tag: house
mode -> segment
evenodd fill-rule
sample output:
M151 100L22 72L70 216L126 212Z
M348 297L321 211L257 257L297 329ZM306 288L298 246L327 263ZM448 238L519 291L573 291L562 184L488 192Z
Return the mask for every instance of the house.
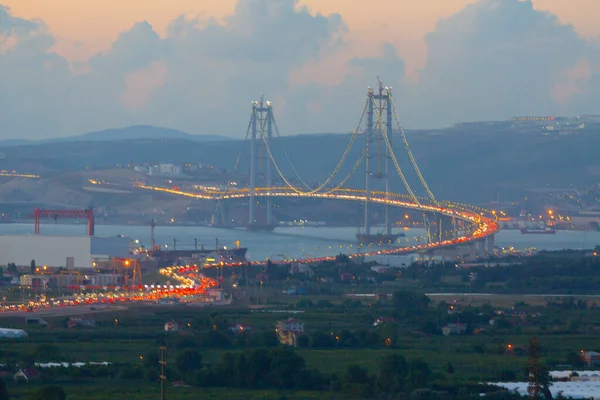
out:
M181 332L183 329L183 324L180 323L175 321L170 321L166 323L165 322L164 329L167 332Z
M231 333L241 333L252 330L251 329L251 326L242 324L235 324L237 325L233 325L228 328Z
M277 322L276 328L276 332L280 342L282 344L294 347L298 346L297 345L297 337L301 336L304 332L304 324L303 322L293 318L290 318L286 320L281 320Z
M310 278L312 278L315 274L315 273L311 266L304 264L300 264L290 268L290 274L294 275L295 274L302 274Z
M592 351L587 351L587 352L582 350L581 352L581 356L583 360L588 366L592 367L600 365L600 353Z
M283 294L294 295L302 295L307 293L307 292L306 288L302 287L290 287L282 292Z
M449 324L441 329L444 336L448 336L452 334L455 335L465 334L466 332L466 324L457 323L455 324Z
M40 378L40 374L36 369L32 368L26 368L19 370L14 376L14 380L17 382L21 381L28 382Z
M396 321L394 318L390 317L378 317L373 324L374 328L375 327L379 326L385 323L396 323Z
M276 331L287 331L302 334L304 333L304 322L293 318L288 318L290 319L277 321Z
M298 346L297 345L297 339L298 335L292 332L286 331L278 331L278 336L280 344L289 346L294 347Z

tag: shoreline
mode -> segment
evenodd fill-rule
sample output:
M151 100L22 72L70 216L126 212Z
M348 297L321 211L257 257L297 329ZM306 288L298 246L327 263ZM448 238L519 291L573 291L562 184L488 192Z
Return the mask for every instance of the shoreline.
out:
M224 230L245 230L244 226L213 226L209 224L197 223L170 223L164 224L156 223L154 227L174 227L207 228L212 228ZM282 224L275 227L283 229L296 228L348 228L361 229L355 225L341 224L309 225L294 225ZM150 223L123 221L101 221L95 220L95 226L121 226L144 227L150 226ZM19 225L34 224L34 219L24 219L16 221L0 221L0 224L7 225ZM41 221L41 226L56 225L87 225L87 222L71 222L64 220L59 223L55 224L50 221L45 222ZM598 232L598 231L590 229L556 229L557 232ZM422 225L409 226L399 225L392 227L396 229L423 229ZM500 231L519 231L521 228L501 228ZM373 228L382 228L385 226L374 225Z

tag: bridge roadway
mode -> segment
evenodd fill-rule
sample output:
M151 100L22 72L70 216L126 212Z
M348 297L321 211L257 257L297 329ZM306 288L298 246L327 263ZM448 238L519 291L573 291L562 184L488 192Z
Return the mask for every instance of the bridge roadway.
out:
M192 298L206 294L208 289L218 285L215 280L201 276L196 266L162 268L160 273L178 282L177 286L144 286L112 288L107 293L82 293L71 298L41 301L31 301L21 304L0 304L0 315L9 316L18 316L25 312L56 313L58 309L73 310L83 307L95 305L108 305L141 302L154 302L166 298ZM373 203L384 204L453 217L467 222L469 226L459 237L441 241L404 247L387 249L361 253L351 254L350 257L365 257L378 255L410 253L451 247L481 240L498 232L499 228L495 214L470 206L445 202L438 205L426 204L424 199L418 203L410 201L406 195L392 193L376 192L370 199ZM273 188L256 190L255 197L304 197L358 201L365 202L365 191L350 189L335 190L329 193L303 193L296 188ZM142 189L152 190L201 199L221 200L245 198L250 194L248 190L235 190L225 194L218 192L204 193L192 193L172 189L151 187L138 185ZM312 258L293 261L300 262L316 262L334 260L336 257ZM237 266L242 263L218 264L219 265ZM285 263L292 260L280 260L273 263ZM259 261L252 264L264 264L268 261Z
M422 244L349 254L349 258L412 253L452 247L482 240L497 233L499 229L496 215L484 209L462 204L445 201L434 204L427 199L418 199L419 203L413 202L408 195L375 191L370 198L371 203L387 205L450 217L464 221L469 225L455 238ZM282 187L275 187L271 188L256 188L254 197L299 198L314 198L365 202L366 198L365 191L360 189L340 189L315 193L305 192L298 188ZM250 198L250 189L235 189L226 193L213 190L195 193L174 189L138 185L139 188L206 200L224 200ZM318 262L335 260L334 255L328 257L271 261L275 263L285 263L290 261L301 262ZM253 262L251 264L265 264L268 260ZM236 266L242 263L231 263L226 266Z

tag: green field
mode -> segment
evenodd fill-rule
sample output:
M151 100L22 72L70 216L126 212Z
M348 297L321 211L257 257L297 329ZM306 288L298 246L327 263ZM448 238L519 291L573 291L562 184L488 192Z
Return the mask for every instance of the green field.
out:
M479 399L480 382L524 380L527 375L531 339L536 336L540 342L539 369L587 369L580 356L581 350L599 351L600 301L591 288L600 278L600 260L566 255L531 259L527 265L461 270L450 265L432 266L416 265L402 271L402 278L392 273L380 284L302 281L310 294L303 296L282 295L287 279L280 269L282 281L266 284L254 294L253 285L248 290L249 296L229 306L202 307L181 305L130 305L119 311L93 311L81 316L96 319L95 328L66 328L67 315L57 316L33 312L48 322L48 326L27 326L24 317L0 317L0 327L24 329L30 334L26 340L0 340L0 369L12 372L36 362L109 362L110 366L43 370L41 379L19 384L7 379L8 392L15 398L28 399L43 387L54 385L62 387L69 399L123 399L127 400L160 398L158 347L167 346L168 399L208 398L231 399L345 399L386 398L391 395L404 396L423 388L432 390L437 399ZM305 335L298 337L296 349L290 350L279 344L275 333L276 321L289 317L300 319L305 325ZM350 299L346 293L394 293L392 297L364 300ZM444 336L441 328L457 323L464 324L465 334ZM165 332L164 323L172 320L180 322L184 330L179 333ZM242 334L229 332L228 327L237 324L251 325ZM333 265L318 271L334 277L340 267ZM356 275L370 272L367 266L348 266ZM172 387L176 381L184 381L189 387ZM373 325L380 316L388 321L378 326ZM511 399L512 394L502 393L496 398ZM159 276L147 275L146 279L159 280Z

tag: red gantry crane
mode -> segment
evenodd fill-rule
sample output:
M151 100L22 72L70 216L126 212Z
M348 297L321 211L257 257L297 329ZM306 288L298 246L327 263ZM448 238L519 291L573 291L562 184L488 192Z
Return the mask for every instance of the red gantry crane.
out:
M40 233L40 218L52 218L56 221L58 218L79 219L88 219L88 236L94 236L94 214L92 209L76 210L44 210L36 208L31 216L34 216L34 234L39 235Z

